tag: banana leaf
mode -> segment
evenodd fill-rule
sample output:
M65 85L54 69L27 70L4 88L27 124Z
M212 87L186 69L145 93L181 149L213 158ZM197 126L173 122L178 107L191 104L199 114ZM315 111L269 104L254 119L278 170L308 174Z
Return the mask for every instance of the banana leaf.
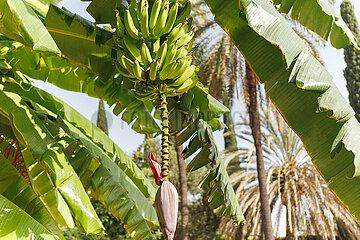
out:
M113 43L112 37L113 33L100 27L96 27L93 23L83 18L76 14L74 14L64 8L61 9L53 5L51 5L44 22L47 29L60 48L65 57L88 68L99 75L100 78L105 82L112 76L115 70L115 66L112 64L111 53L111 48L105 43Z
M58 225L54 220L50 213L38 197L31 187L26 181L2 154L0 154L0 162L1 166L0 173L0 193L1 197L0 204L0 215L2 219L0 222L0 239L6 238L11 239L64 239Z
M61 53L59 49L47 30L46 29L41 21L31 7L23 0L0 0L0 32L8 37L9 37L30 47L35 51L60 55Z
M104 229L90 202L90 201L79 179L65 155L62 148L54 139L41 121L22 99L21 96L11 92L0 91L0 114L7 118L10 123L17 140L24 147L23 154L24 160L29 172L30 179L41 199L47 206L50 211L60 224L73 227L74 225L72 214L76 220L79 229L87 233L101 233Z
M304 42L297 36L270 2L258 0L241 0L243 8L239 10L239 2L235 0L220 1L216 0L206 0L219 25L226 31L247 60L258 77L260 82L265 83L265 89L268 95L289 125L300 137L319 172L324 178L333 192L357 219L360 219L360 203L359 163L360 143L359 139L360 125L354 116L354 112L346 101L341 95L332 81L332 77L320 63L311 55ZM320 18L318 24L323 24ZM340 40L343 35L339 35Z
M356 42L356 38L347 26L341 17L340 14L328 0L275 0L274 2L277 6L280 12L288 14L292 19L299 21L303 25L320 35L320 36L326 40L330 40L331 44L338 49L342 48L351 43L355 44L357 46Z
M227 216L236 223L240 223L245 221L233 189L231 185L229 177L216 145L213 135L213 131L221 130L226 126L217 119L230 110L210 96L207 91L203 89L201 85L197 85L182 96L179 103L176 103L176 108L173 109L169 117L170 123L170 129L175 133L182 132L176 138L176 144L181 145L189 140L188 144L184 149L182 153L185 159L194 156L189 162L187 166L187 171L194 171L202 167L209 167L209 171L199 185L205 189L209 189L207 195L207 200L211 208L216 210L217 215Z
M57 4L62 0L25 0L29 5L30 6L39 14L43 17L45 17L48 11L51 4Z

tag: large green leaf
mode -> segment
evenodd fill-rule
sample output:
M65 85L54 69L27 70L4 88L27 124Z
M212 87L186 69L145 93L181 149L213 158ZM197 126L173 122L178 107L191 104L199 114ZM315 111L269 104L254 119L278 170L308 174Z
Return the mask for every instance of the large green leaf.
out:
M115 70L115 68L112 64L111 55L111 49L108 45L104 45L109 41L112 42L112 33L102 28L97 27L91 22L77 15L72 13L65 9L61 9L53 5L52 5L48 12L44 23L45 23L47 29L58 45L65 57L71 60L81 64L87 67L98 74L105 81L110 78Z
M23 156L26 164L29 170L29 175L34 187L42 200L45 202L54 217L58 217L59 223L73 227L72 214L75 218L79 228L87 233L99 233L103 231L103 227L91 204L89 199L79 179L65 155L61 146L57 143L41 121L27 105L18 94L4 91L0 91L0 113L9 120L14 133L18 141L26 148L23 152Z
M60 55L60 51L52 38L36 14L28 4L23 0L0 0L0 32L9 37L26 45L30 46L34 50L40 52L45 52Z
M41 224L34 219L18 206L0 194L0 215L2 219L0 222L0 239L28 239L51 240L56 240L60 238L53 234Z
M25 0L37 13L41 14L41 16L45 17L48 11L51 4L57 4L62 0Z
M265 88L267 93L290 126L301 138L317 169L328 183L330 188L356 218L360 220L360 204L358 200L360 196L359 167L360 149L359 140L360 126L354 116L354 112L346 101L341 95L332 81L332 77L326 70L309 52L306 46L285 22L282 17L268 1L256 0L241 0L243 10L239 9L238 0L206 0L217 21L221 27L225 29L249 63L261 82L265 83Z
M208 201L212 209L216 209L218 215L226 216L234 220L234 222L242 222L245 220L230 182L227 172L216 145L213 135L213 131L223 129L224 125L217 119L225 112L229 111L226 107L210 96L201 86L197 85L182 96L179 103L175 104L175 108L171 113L169 117L171 130L174 132L182 131L180 135L176 138L176 142L179 146L188 140L190 140L187 146L182 153L185 159L194 156L190 161L187 167L187 171L194 171L205 166L209 166L210 170L199 186L209 190L208 195Z
M345 23L341 17L340 14L328 0L274 0L275 4L278 5L278 8L281 12L289 14L292 18L298 21L305 26L318 34L326 40L330 39L331 44L336 48L342 48L351 43L355 44L357 46L355 37Z
M2 154L0 154L0 191L2 202L0 209L0 239L6 238L9 239L34 239L37 235L36 239L40 239L40 234L44 234L49 239L64 239L58 226L49 212L28 183L26 181ZM7 209L13 209L14 213L19 212L18 217L11 217L10 211L5 210ZM8 205L12 206L12 208L4 208L5 199L8 201Z
M123 9L126 5L126 0L92 0L87 9L87 10L96 21L97 24L104 24L111 23L115 24L116 22L115 13L115 9L119 10Z

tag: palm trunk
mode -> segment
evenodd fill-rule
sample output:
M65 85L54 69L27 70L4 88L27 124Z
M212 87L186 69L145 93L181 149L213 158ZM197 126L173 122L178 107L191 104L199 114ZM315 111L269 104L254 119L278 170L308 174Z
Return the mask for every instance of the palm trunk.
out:
M186 168L184 160L182 156L183 147L180 145L181 146L176 146L177 158L178 160L179 176L181 203L180 201L181 221L181 230L180 239L184 240L188 240L188 220L189 216L188 215L189 213L187 201L187 183L186 172Z
M248 63L246 65L246 90L248 94L249 100L247 103L250 120L250 125L255 144L257 161L257 169L259 184L260 195L262 222L262 230L266 240L274 240L272 225L271 220L271 214L269 202L269 197L267 191L266 180L266 176L263 158L263 154L261 142L261 136L259 114L258 110L257 95L257 81L255 75L250 67Z

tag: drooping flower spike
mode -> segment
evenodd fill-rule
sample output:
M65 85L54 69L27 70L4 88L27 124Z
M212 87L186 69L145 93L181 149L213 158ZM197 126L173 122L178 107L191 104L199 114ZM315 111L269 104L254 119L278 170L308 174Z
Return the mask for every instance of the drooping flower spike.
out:
M161 186L162 181L161 176L161 167L156 160L153 154L150 152L148 157L150 164L155 180L156 184L159 186Z

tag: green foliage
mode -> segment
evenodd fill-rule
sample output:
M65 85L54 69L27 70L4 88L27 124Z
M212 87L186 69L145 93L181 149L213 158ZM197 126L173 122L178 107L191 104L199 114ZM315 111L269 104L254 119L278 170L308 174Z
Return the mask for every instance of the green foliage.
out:
M350 104L354 110L356 114L356 118L360 121L360 51L355 48L352 43L344 48L345 61L347 65L344 71L344 75L347 82L347 88L349 92L349 98ZM357 19L354 12L354 8L349 0L344 0L340 6L341 10L341 15L347 25L356 37L360 40L360 32Z
M46 53L50 53L60 55L60 51L41 21L31 7L23 0L0 0L0 32L11 38L24 44L32 48L33 50Z
M131 238L124 228L122 223L115 218L100 202L93 198L91 198L91 202L105 229L105 234L101 236L85 235L80 233L77 228L71 229L64 229L64 235L65 239L70 240L78 240L76 239L85 240L130 240Z

